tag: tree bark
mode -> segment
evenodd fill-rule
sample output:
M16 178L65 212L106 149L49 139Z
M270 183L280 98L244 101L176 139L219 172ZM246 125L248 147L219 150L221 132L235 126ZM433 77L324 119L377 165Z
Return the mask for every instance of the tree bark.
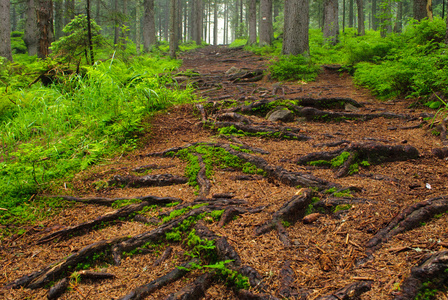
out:
M193 30L192 34L193 34L192 38L196 43L197 45L201 45L202 41L202 27L203 17L202 0L194 0L193 22L192 24Z
M262 48L262 46L271 45L272 43L273 36L272 13L272 0L261 0L260 3L260 39L259 44Z
M56 40L63 36L63 32L62 30L64 26L63 23L63 1L61 0L55 0L54 5L55 7L54 11L55 11L54 21L55 39Z
M413 11L414 19L419 21L426 17L427 17L427 9L426 11L427 0L414 0L413 7Z
M94 62L94 56L92 39L91 20L91 13L90 4L90 0L87 0L86 2L87 20L88 37L88 41L90 56L90 62L93 66Z
M177 10L176 9L176 4L177 0L170 0L170 23L169 30L170 34L169 43L169 54L171 58L176 58L176 53L178 46L178 41L176 35L176 19L177 21L176 14Z
M348 27L351 28L353 27L354 19L354 0L349 0L349 18Z
M36 9L36 5L35 0L28 0L27 4L26 17L24 40L28 50L28 53L30 56L37 55L38 43L38 31L37 26Z
M333 45L338 43L339 32L338 13L338 0L326 0L324 4L324 24L323 33L325 40L329 42Z
M0 43L0 56L6 58L12 62L11 42L10 33L10 0L1 0L0 3L0 39L3 43Z
M38 0L38 5L36 11L36 16L38 35L38 39L37 56L40 58L46 58L50 52L49 48L53 40L54 33L53 32L53 4L51 0Z
M402 26L403 8L403 2L401 1L400 0L397 4L397 12L396 21L394 29L394 32L399 33L403 32L402 31Z
M257 32L256 7L256 0L248 0L248 4L249 18L248 22L249 28L249 35L248 44L251 45L256 44L257 40Z
M364 9L364 5L363 0L356 0L358 12L358 36L364 36L365 34L365 23L364 25L365 20Z
M372 0L372 13L371 11L372 17L372 28L373 30L377 30L378 29L378 25L379 21L377 15L377 0Z
M309 28L309 0L285 0L285 10L284 39L282 53L286 55L290 54L295 55L309 53L309 36L308 32Z
M65 0L65 17L64 26L68 24L74 17L75 15L75 7L74 0Z
M135 27L136 31L135 36L136 50L136 54L139 55L140 55L141 40L141 34L140 19L141 15L140 17L141 11L140 13L141 7L141 1L139 0L136 1L135 21L136 26Z
M144 12L143 39L143 44L144 52L149 52L151 48L156 42L155 22L154 5L154 0L144 0Z
M216 45L218 44L218 1L216 0L214 2L214 23L213 21L214 27L213 40L213 44Z

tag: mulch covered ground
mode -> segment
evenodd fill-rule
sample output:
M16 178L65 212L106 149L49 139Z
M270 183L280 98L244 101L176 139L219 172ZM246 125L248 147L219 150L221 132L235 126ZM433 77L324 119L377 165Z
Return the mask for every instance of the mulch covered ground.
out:
M355 87L350 76L325 67L315 83L281 82L272 81L267 74L258 71L267 69L268 61L242 50L219 47L208 47L184 54L184 64L176 78L180 85L193 84L199 95L207 100L202 111L195 105L175 107L154 117L146 145L137 152L110 160L77 175L71 183L72 189L61 188L60 193L76 197L131 198L147 196L174 197L183 200L183 204L197 201L198 191L187 183L158 186L104 185L115 176L136 176L168 174L184 177L187 163L175 156L146 155L199 142L221 146L230 144L265 150L268 155L254 151L247 155L263 159L265 177L252 175L249 181L239 169L215 168L213 176L208 179L210 187L202 197L207 198L243 199L238 207L246 210L223 226L207 221L206 226L216 235L224 237L241 259L240 265L252 267L259 273L262 282L250 288L251 293L280 298L301 299L346 299L335 292L353 283L365 283L371 288L361 293L360 299L398 299L402 293L400 286L411 274L411 269L431 255L448 250L447 161L432 155L432 149L444 147L444 141L429 129L428 111L423 108L409 108L410 100L399 99L385 102L377 100L366 90ZM0 285L4 286L69 256L98 241L138 235L156 229L159 225L121 218L63 238L56 238L44 243L37 242L51 233L91 220L116 210L109 206L77 202L53 219L28 227L25 234L0 241ZM115 278L97 281L89 279L71 283L60 299L119 299L135 289L165 275L190 259L185 253L189 248L183 243L163 241L158 247L147 253L121 257L120 265L108 262L87 266L92 271L114 274ZM298 159L313 152L329 152L355 145L373 144L394 147L414 147L418 153L417 157L385 160L365 166L360 165L357 172L338 177L334 168L297 163ZM352 99L362 107L317 108L324 111L365 115L388 114L392 116L321 119L297 115L289 122L267 121L264 115L240 113L243 107L262 100L303 99ZM308 136L308 140L283 139L281 135L272 137L258 136L221 136L216 125L223 113L237 113L248 119L247 124ZM319 198L327 209L308 225L302 221L303 208L292 212L292 221L287 222L278 211L291 199L300 198L308 192ZM50 282L31 290L28 284L17 284L12 288L0 290L1 299L47 299L48 287L71 272L51 277ZM203 271L194 270L177 280L162 286L145 296L149 299L164 299L196 280ZM342 198L327 193L321 186L292 185L278 171L298 179L304 174L320 179L339 189L350 187L351 193ZM216 280L205 291L205 299L249 299ZM411 225L397 222L391 230L404 228L400 232L389 234L373 247L370 241L399 216ZM420 206L440 205L428 213L418 215L416 208L407 214L401 212L417 203L438 197L437 204L424 202ZM256 235L257 229L277 218L279 227ZM335 205L323 203L334 197L347 204L346 209L334 212ZM147 219L176 208L161 206L147 213ZM173 251L159 265L153 265L170 245ZM146 172L139 174L134 169L143 166L150 166ZM437 299L447 299L446 292L440 292ZM442 278L441 287L448 282ZM285 280L285 272L289 274L289 280ZM412 221L407 215L416 216Z

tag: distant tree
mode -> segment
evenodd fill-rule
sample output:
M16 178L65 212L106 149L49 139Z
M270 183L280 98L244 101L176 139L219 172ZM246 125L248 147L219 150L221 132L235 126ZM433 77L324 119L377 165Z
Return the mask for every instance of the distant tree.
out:
M358 13L358 35L361 36L365 35L365 26L364 21L365 23L364 8L364 4L363 0L356 0Z
M324 19L323 34L325 39L334 45L338 43L339 32L338 13L338 0L326 0L324 3Z
M218 1L216 0L214 2L213 16L214 14L214 22L213 20L214 27L213 40L213 44L216 45L218 44Z
M63 4L63 0L54 0L54 24L55 38L56 40L60 38L63 34L63 29L64 25L63 21L64 17Z
M144 0L143 4L144 8L143 32L143 44L144 52L148 52L152 46L156 43L156 38L155 19L154 4L154 0Z
M309 50L309 0L285 0L284 13L284 37L282 53L286 55L291 54L291 55L306 54Z
M192 0L194 3L193 11L192 13L193 17L191 21L192 21L192 38L196 43L197 45L201 45L202 41L203 21L203 5L202 0Z
M273 35L272 12L272 0L261 0L260 3L260 13L259 42L260 46L263 46L272 44Z
M170 0L170 7L169 38L169 53L171 58L176 58L176 53L178 46L178 40L176 34L177 9L176 8L177 0Z
M0 40L2 41L0 44L0 56L6 58L11 61L12 61L11 41L11 37L10 33L11 29L10 20L10 0L0 0Z
M257 43L257 29L256 8L256 0L247 0L248 4L248 17L249 33L248 44L252 45Z

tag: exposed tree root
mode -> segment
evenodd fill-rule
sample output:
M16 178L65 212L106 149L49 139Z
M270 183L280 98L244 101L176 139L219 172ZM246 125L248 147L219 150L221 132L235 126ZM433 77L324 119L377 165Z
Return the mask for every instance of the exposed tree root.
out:
M364 106L353 99L349 98L333 97L335 98L300 98L290 99L292 100L296 100L298 101L297 105L299 106L319 108L338 108L342 109L344 108L346 104L350 104L356 107L362 107Z
M194 216L215 210L222 209L222 207L215 205L208 205L194 209L183 215L164 224L153 230L131 237L120 237L107 240L103 240L89 245L68 257L63 259L29 275L26 275L6 285L5 288L17 288L24 287L32 289L43 287L50 282L61 277L64 274L68 274L74 270L78 264L86 261L95 254L102 253L107 256L111 254L116 264L120 264L121 258L121 253L135 249L142 246L146 243L160 241L165 239L165 234L172 230L185 220L190 217Z
M254 123L251 120L245 116L242 115L234 112L229 112L227 113L223 113L216 116L216 120L219 121L224 122L228 122L244 124L245 125Z
M218 226L222 227L226 224L232 220L237 216L239 216L246 213L257 213L263 210L266 207L260 207L252 209L241 208L237 207L230 207L232 208L227 208L222 215L220 220L218 224Z
M281 300L271 295L265 294L255 294L249 291L245 290L241 290L236 292L236 296L241 300Z
M108 273L99 272L95 272L83 270L84 271L77 272L78 280L82 281L87 280L97 281L107 279L112 279L116 277L115 275ZM70 283L70 277L65 277L48 290L47 299L56 299L60 297L68 288Z
M326 143L322 143L314 145L312 146L316 148L321 147L335 147L346 144L350 144L350 141L344 140L339 141Z
M186 177L169 174L157 174L155 175L148 175L140 177L130 175L124 176L116 175L107 183L110 185L115 185L121 187L130 187L137 188L141 187L160 186L168 186L176 184L183 184L188 182L188 179Z
M214 274L210 273L205 273L197 278L194 282L186 286L179 291L169 295L165 300L195 300L200 299L205 296L205 292L206 292L213 282Z
M359 299L359 296L366 292L370 290L373 283L373 281L362 281L360 282L356 282L348 285L338 290L330 295L325 296L317 298L316 300L352 300Z
M444 147L442 148L435 148L431 150L432 154L436 156L436 157L440 159L444 159L444 158L448 157L448 147Z
M292 298L297 298L299 294L298 293L293 284L294 284L295 279L294 272L290 265L292 263L289 261L285 261L284 265L280 271L280 286L278 294L282 299L287 298L287 299Z
M211 188L211 184L209 180L206 175L206 166L203 161L202 155L198 154L193 154L198 158L198 162L200 166L200 169L197 175L197 182L199 186L199 197L206 197L209 193Z
M289 139L301 141L310 140L311 138L305 135L299 134L300 129L291 127L281 126L252 125L246 125L241 123L231 122L214 122L213 125L216 128L229 128L229 132L224 132L227 134L235 134L263 136L269 137L273 137L283 139Z
M448 212L448 196L442 196L419 202L414 204L406 208L393 218L386 227L382 229L367 243L366 248L368 248L368 253L371 253L379 248L392 237L398 234L412 229L421 226L421 223L427 222L437 214Z
M290 242L286 231L282 223L287 222L292 224L305 216L306 210L311 203L313 194L312 190L307 189L303 191L300 195L293 196L292 199L287 202L277 211L273 215L272 219L266 222L260 226L255 229L255 235L260 235L274 229L277 229L280 238L285 245L286 246L290 246Z
M200 261L196 259L192 259L192 260L181 265L182 268L177 267L165 275L154 280L148 283L149 284L142 285L133 290L123 297L119 298L119 300L137 300L144 299L150 294L168 284L178 280L184 276L189 272L188 269L195 263Z
M105 223L117 220L121 218L127 218L133 213L141 211L144 207L152 205L148 202L140 202L142 203L131 204L124 207L120 209L101 216L93 220L85 222L81 224L74 226L69 227L50 234L38 240L37 244L40 244L48 242L56 238L65 238L70 235L75 234L83 230L86 231L92 230L96 226L100 226Z
M428 282L436 287L439 285L447 285L448 283L448 262L448 251L443 251L431 255L427 255L419 264L411 269L411 274L401 285L400 290L395 297L394 300L410 300L415 299L422 287L423 283Z
M124 200L139 200L150 203L148 205L165 205L171 203L177 202L182 203L183 201L182 199L171 197L144 196L134 197L113 198L97 197L91 197L83 198L72 196L58 195L53 196L46 196L44 197L56 198L60 198L69 201L73 201L82 203L87 204L95 204L107 206L111 206L114 202Z
M160 257L160 258L157 259L153 264L154 267L159 265L167 259L171 254L173 250L174 249L170 246L168 247L167 247Z
M171 168L176 166L174 165L170 165L162 166L164 165L149 164L151 165L146 165L135 168L130 171L132 171L138 173L143 173L147 171L147 170L156 169L166 169Z
M264 74L264 70L258 69L257 70L251 71L241 71L233 75L229 76L228 80L234 83L250 82L254 82L259 81L264 77L263 72Z
M366 143L353 143L344 148L329 152L318 152L309 154L301 157L295 161L299 164L308 164L326 166L333 166L338 167L335 176L338 177L342 177L356 171L358 162L366 162L369 164L379 164L383 162L401 161L411 159L419 158L419 153L417 149L409 145L387 145L370 142ZM348 155L342 156L345 152Z

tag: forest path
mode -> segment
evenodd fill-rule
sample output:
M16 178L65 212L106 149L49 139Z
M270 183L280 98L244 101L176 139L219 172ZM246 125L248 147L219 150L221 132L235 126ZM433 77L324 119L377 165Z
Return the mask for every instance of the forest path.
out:
M355 88L350 77L326 67L316 81L308 84L293 82L281 83L269 80L265 72L269 61L242 50L211 46L184 54L181 73L174 75L179 85L193 84L206 102L174 108L153 118L146 146L132 155L117 158L77 175L65 193L77 202L51 221L44 221L1 245L1 283L20 289L1 289L0 295L7 299L45 299L50 285L80 269L95 271L94 279L80 274L81 282L70 280L60 283L72 286L59 299L199 299L201 295L208 299L351 299L360 294L360 299L412 299L423 279L408 280L411 268L424 259L434 272L422 271L432 282L446 278L448 238L447 162L433 155L432 150L443 146L442 140L428 129L428 113L421 109L408 109L408 100L380 102L363 89ZM208 269L181 272L175 267L192 261L192 254L199 255L209 264L211 251L218 261L234 260L226 265L229 270L250 277L251 291L235 291ZM190 227L183 234L177 227L188 217L198 221L195 232L200 238L215 241L216 249L195 248ZM136 203L117 208L117 199L137 199ZM284 116L283 122L266 120L266 114ZM98 272L112 274L114 279L98 279ZM166 205L174 202L183 202L176 206ZM197 188L187 184L196 181Z

